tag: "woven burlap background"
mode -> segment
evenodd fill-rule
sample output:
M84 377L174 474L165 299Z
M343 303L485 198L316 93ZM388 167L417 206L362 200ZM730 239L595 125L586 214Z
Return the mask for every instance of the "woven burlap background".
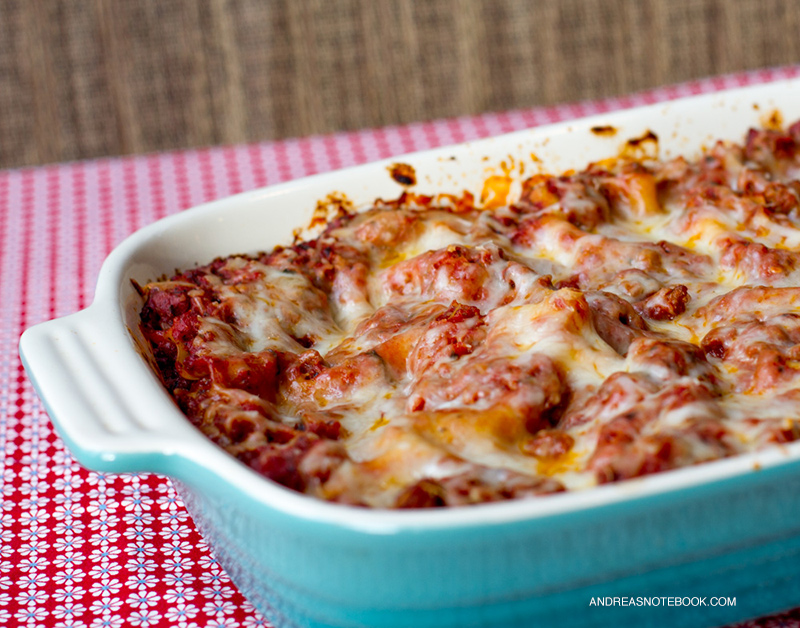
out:
M800 62L800 2L793 0L37 0L0 0L0 168L92 157L304 135L611 96L698 77Z

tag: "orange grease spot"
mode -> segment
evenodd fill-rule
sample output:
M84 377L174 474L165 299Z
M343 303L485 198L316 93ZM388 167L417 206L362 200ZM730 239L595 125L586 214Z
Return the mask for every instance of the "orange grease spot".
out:
M512 182L512 177L505 175L494 175L489 177L485 180L481 194L480 201L484 209L494 209L506 205Z

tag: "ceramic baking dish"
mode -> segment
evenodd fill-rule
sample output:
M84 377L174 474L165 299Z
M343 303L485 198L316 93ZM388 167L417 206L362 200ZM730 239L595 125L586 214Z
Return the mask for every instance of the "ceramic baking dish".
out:
M210 442L184 418L149 366L138 329L139 295L132 286L223 255L263 250L291 241L293 229L308 224L319 200L336 191L363 207L378 197L395 198L403 190L388 171L399 160L416 169L418 193L471 191L479 198L487 176L510 173L519 180L538 169L562 172L617 153L627 139L657 134L661 156L692 155L718 137L741 140L749 126L760 125L777 110L788 123L800 117L800 81L789 81L691 98L549 126L307 178L235 196L168 217L133 234L110 255L100 271L94 303L84 311L28 329L21 339L22 360L56 427L75 457L88 468L111 472L156 472L173 477L192 516L237 585L279 628L299 626L438 627L618 624L712 626L800 605L800 448L796 444L584 491L520 501L436 511L374 511L316 501L265 480ZM717 597L734 598L723 605L711 605Z

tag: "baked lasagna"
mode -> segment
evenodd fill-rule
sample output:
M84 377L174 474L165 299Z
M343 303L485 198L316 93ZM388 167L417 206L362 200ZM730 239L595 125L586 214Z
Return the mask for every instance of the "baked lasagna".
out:
M450 507L576 490L708 461L799 439L800 411L800 125L750 131L742 144L719 142L696 159L661 160L647 151L632 151L563 175L536 174L512 186L500 176L484 199L407 193L356 212L343 203L316 236L260 254L232 255L142 287L141 327L164 385L197 428L249 467L284 486L329 501L378 508Z

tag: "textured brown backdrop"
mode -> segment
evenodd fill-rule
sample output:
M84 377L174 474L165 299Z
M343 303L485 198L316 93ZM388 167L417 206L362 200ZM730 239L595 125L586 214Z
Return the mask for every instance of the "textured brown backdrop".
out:
M0 0L0 168L92 157L311 134L609 96L702 76L800 62L800 1L774 0L63 0Z

